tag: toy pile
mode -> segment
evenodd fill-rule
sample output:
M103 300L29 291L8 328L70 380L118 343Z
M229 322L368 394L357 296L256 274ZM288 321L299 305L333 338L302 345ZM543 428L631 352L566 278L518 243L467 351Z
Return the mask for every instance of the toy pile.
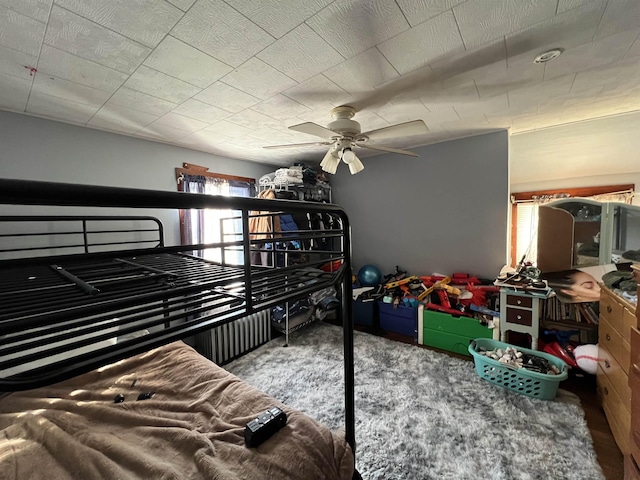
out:
M406 271L397 266L394 272L383 276L377 267L370 265L363 265L354 278L354 299L359 298L362 302L380 300L385 303L391 304L395 307L402 306L416 308L421 304L427 309L455 315L476 318L483 323L488 324L493 321L493 317L499 317L496 307L499 287L491 284L492 280L484 280L466 273L454 273L450 275L433 274L429 275L411 275Z

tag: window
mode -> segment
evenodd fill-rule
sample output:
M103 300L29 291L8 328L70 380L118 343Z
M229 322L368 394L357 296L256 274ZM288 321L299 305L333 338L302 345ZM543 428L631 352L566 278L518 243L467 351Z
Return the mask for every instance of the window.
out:
M208 244L241 239L242 229L241 212L232 210L207 209L201 210L193 209L181 211L180 216L181 236L182 244ZM226 175L211 173L204 167L199 167L184 163L184 168L176 169L179 191L212 195L251 197L255 194L255 180L250 178L236 177ZM195 253L211 261L235 265L242 265L244 260L242 249L230 247L225 249L217 248L205 249Z

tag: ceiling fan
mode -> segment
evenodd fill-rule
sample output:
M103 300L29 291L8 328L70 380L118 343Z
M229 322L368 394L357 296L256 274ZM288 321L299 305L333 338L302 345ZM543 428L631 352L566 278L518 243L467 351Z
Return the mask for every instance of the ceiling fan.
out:
M364 166L355 153L353 149L362 148L417 157L418 155L412 151L388 147L374 143L368 143L399 137L425 134L429 131L423 120L417 120L390 126L362 133L360 123L352 119L356 113L356 109L351 106L339 106L332 109L330 113L333 119L326 127L310 122L290 126L289 129L323 138L325 141L283 145L264 146L268 149L293 148L322 145L331 146L319 166L326 172L334 175L341 160L348 165L351 173L355 174L363 170Z

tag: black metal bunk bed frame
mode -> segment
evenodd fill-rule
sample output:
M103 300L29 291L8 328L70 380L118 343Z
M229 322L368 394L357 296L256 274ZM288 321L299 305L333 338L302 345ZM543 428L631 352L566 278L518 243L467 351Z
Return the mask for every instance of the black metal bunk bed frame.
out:
M352 319L350 229L348 218L343 209L335 205L251 198L229 197L125 188L0 179L0 204L69 207L88 207L166 209L227 209L241 212L242 236L240 240L210 244L164 246L161 223L159 238L153 247L88 252L86 220L112 220L124 218L111 216L2 216L0 222L14 220L21 222L58 220L82 222L83 254L0 259L0 371L31 362L42 362L26 371L0 378L0 392L24 390L54 383L238 319L285 302L297 300L328 286L335 286L341 295L341 313L344 333L345 415L346 439L355 453L353 325ZM338 230L288 232L290 240L304 241L328 236L339 240L340 248L327 252L308 252L307 262L276 268L251 266L251 251L264 251L265 244L276 237L252 241L248 221L254 215L275 215L279 212L316 212L330 215L339 220ZM241 248L243 253L243 263L234 267L212 262L194 254L208 248ZM335 272L325 272L316 268L328 261L333 265L336 260L343 262ZM114 328L122 341L105 346L102 342L114 336ZM69 353L93 345L95 350ZM3 231L0 223L0 237L15 235ZM122 242L100 245L104 249ZM26 246L25 251L39 250Z

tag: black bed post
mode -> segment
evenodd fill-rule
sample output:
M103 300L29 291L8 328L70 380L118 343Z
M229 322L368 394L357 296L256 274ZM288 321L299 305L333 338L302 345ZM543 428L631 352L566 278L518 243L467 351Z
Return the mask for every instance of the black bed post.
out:
M344 363L345 385L345 422L346 440L351 447L354 454L356 450L355 437L355 403L354 380L354 327L352 313L351 244L351 231L347 215L342 213L341 218L343 225L343 244L344 266L342 282L342 292L341 311L344 336Z

